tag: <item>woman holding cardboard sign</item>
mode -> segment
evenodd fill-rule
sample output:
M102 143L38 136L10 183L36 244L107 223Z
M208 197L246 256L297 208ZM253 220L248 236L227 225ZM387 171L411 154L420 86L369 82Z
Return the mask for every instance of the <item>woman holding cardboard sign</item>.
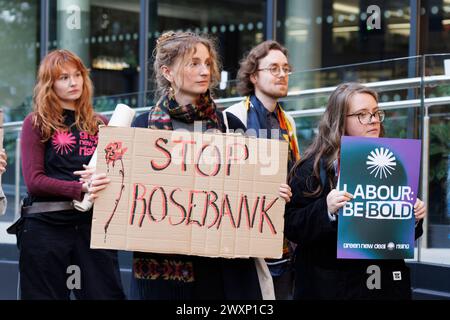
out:
M90 250L90 237L92 212L81 212L74 209L72 201L81 199L88 190L88 181L94 170L85 166L89 161L97 146L98 126L107 122L105 118L95 115L92 104L92 85L88 71L79 57L67 50L57 50L48 54L41 63L34 92L33 112L25 118L22 130L21 143L23 175L28 191L22 209L23 226L18 230L18 244L20 251L19 263L22 299L53 299L64 300L69 299L71 288L77 299L124 299L120 277L116 250Z
M298 244L297 249L295 299L411 299L411 292L409 271L403 260L379 260L337 259L337 222L339 210L354 196L350 193L336 190L340 166L338 158L342 135L375 138L382 137L384 133L382 123L386 114L378 108L378 97L375 91L356 83L347 83L339 86L330 96L326 110L319 123L319 131L312 144L305 153L301 161L297 162L290 174L290 183L293 193L292 201L287 205L285 217L285 234L288 239ZM422 235L422 220L426 214L424 203L418 199L413 209L416 221L415 235L416 239ZM377 279L376 271L381 277Z
M157 105L148 112L136 118L134 126L156 129L173 130L180 128L194 131L194 121L201 121L203 129L223 131L221 115L217 110L209 90L219 82L219 63L214 43L210 39L188 32L166 32L158 39L154 54L154 67L158 92ZM131 286L131 297L138 299L260 299L261 295L255 265L252 259L229 259L174 255L152 254L135 252L133 262L133 276ZM172 272L164 265L180 266Z
M219 64L214 43L208 38L187 32L166 32L158 39L154 54L154 66L157 88L157 105L138 117L132 126L136 127L166 130L182 129L194 132L194 122L201 123L201 131L210 130L224 131L222 117L211 96L210 90L219 80ZM172 254L163 254L135 252L133 262L133 273L131 287L131 299L161 299L176 300L209 299L221 300L226 299L259 299L266 297L261 290L255 259L235 259L213 258ZM97 192L105 187L103 179L95 178L93 182L93 197L97 197ZM169 161L159 159L152 164L154 170L165 168L161 166Z

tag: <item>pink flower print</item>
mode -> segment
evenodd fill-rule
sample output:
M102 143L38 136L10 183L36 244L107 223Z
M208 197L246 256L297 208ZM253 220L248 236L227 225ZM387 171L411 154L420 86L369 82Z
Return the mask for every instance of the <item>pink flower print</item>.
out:
M52 144L57 153L61 155L68 154L68 153L73 151L74 148L76 143L76 139L72 134L71 132L60 131L56 131L53 136L52 139Z

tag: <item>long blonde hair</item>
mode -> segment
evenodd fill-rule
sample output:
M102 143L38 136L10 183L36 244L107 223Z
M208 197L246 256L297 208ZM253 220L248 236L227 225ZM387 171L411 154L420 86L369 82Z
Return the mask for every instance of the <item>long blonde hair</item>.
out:
M78 129L87 132L92 135L97 133L99 124L103 124L102 120L96 116L92 104L93 86L89 76L89 71L78 56L67 50L55 50L46 55L39 66L37 81L34 89L33 102L33 126L38 127L40 130L43 142L47 141L55 131L67 131L68 129L64 123L63 110L61 101L53 89L54 82L61 74L64 67L71 65L81 72L83 83L82 93L80 97L76 102L75 115L75 124Z

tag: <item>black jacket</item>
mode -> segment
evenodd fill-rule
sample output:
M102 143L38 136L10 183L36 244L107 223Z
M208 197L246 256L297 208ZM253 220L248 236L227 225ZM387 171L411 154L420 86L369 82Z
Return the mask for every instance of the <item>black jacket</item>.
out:
M367 260L337 259L337 222L331 222L328 216L326 197L332 189L327 181L321 194L317 197L305 197L304 191L311 192L321 181L312 176L314 159L311 158L302 163L296 170L290 183L293 194L291 201L286 207L285 218L285 236L290 240L297 243L295 267L296 271L296 279L295 298L300 299L410 299L411 297L409 269L403 260ZM368 289L367 282L370 276L367 270L370 265L375 265L379 267L381 272L381 289ZM422 235L422 221L416 228L416 239ZM403 279L394 281L393 272L400 271Z

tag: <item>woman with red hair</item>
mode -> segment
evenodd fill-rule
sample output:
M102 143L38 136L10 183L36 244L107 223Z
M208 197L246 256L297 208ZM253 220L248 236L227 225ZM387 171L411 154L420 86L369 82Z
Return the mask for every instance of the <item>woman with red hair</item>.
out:
M33 112L25 118L22 129L21 142L23 175L28 192L22 207L22 216L24 223L18 235L18 244L20 251L19 265L21 284L21 299L69 299L71 288L77 299L124 299L116 250L90 250L90 236L92 212L80 212L73 208L72 200L82 200L84 193L88 192L88 182L94 170L86 166L97 147L98 137L98 126L108 121L95 113L92 104L92 83L89 77L89 72L79 57L67 50L57 50L48 54L41 62L33 97Z

